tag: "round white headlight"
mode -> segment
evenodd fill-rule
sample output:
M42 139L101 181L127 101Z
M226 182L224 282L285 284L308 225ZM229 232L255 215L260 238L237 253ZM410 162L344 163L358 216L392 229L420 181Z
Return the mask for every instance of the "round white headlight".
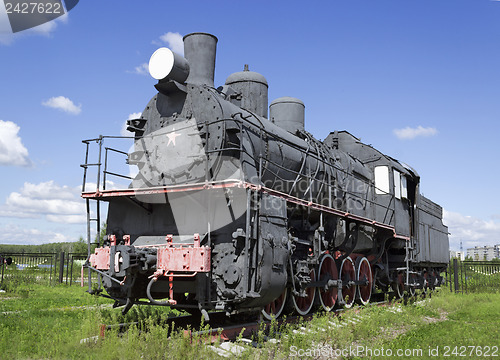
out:
M149 62L149 71L151 76L157 80L161 80L165 78L169 75L172 70L174 66L174 54L169 48L163 47L156 50L152 55Z

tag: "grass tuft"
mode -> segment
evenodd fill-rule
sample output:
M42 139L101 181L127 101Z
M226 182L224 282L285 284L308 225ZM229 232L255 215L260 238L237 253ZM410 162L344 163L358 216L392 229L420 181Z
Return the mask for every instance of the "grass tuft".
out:
M134 306L126 316L122 315L119 309L111 309L111 301L89 295L81 288L74 286L45 286L28 281L25 283L8 284L6 292L0 294L0 352L2 358L29 359L35 358L52 359L78 358L83 359L177 359L181 358L204 359L217 359L221 356L213 349L220 349L220 343L207 346L208 335L195 334L188 338L182 329L169 328L163 325L168 316L174 315L166 307ZM272 321L269 334L262 328L255 334L254 341L258 347L250 346L241 341L235 342L239 347L239 354L230 356L241 359L300 358L330 358L342 350L356 348L374 351L382 349L394 352L403 349L416 349L422 351L421 359L440 358L429 354L430 350L438 349L441 356L446 347L467 346L492 346L500 344L500 319L493 314L500 314L500 293L454 294L444 289L429 298L404 305L399 303L383 306L368 305L362 308L354 308L339 314L327 313L316 314L311 321L303 321L293 325L280 325ZM104 339L98 338L100 324L112 324L138 322L123 333L117 328L107 331ZM363 358L362 354L347 353L340 357L348 359ZM392 355L396 359L409 359L418 357ZM203 329L207 331L211 327L204 323Z

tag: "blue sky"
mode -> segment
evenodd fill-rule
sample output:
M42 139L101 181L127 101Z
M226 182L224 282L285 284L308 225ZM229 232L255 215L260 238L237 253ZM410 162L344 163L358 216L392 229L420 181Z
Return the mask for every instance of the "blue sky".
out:
M498 189L500 144L500 1L482 0L422 0L413 2L396 0L272 1L198 1L172 2L152 1L80 2L67 16L34 29L11 35L4 7L0 4L0 222L1 243L37 243L75 240L86 233L83 202L79 198L84 150L81 140L102 134L119 136L126 118L141 111L155 92L153 80L143 66L159 46L175 47L179 36L198 31L213 33L218 39L215 86L223 84L227 76L249 64L251 70L262 73L269 81L269 100L282 96L295 96L306 104L306 129L322 140L333 130L346 130L387 154L409 164L420 172L422 193L445 208L445 223L451 228L450 247L458 251L460 241L467 247L500 243L500 193Z

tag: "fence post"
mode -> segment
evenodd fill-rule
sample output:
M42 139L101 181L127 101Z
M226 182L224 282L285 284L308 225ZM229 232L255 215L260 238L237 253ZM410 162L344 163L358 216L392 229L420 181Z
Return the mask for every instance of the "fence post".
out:
M455 278L456 276L456 274L454 274L453 270L450 265L448 268L448 272L446 273L449 273L449 280L450 292L453 292L453 284L452 277Z
M51 264L50 262L49 279L49 285L52 285L52 281L53 267L53 262L55 259L56 254L51 254L50 256ZM55 266L55 261L54 263L54 268Z
M70 287L72 284L73 272L73 268L74 258L72 254L71 257L71 264L70 275L71 273L70 278L70 285L69 283Z
M453 258L454 275L455 273L454 280L455 292L458 292L459 283L458 282L458 262L456 258L454 260Z
M59 283L63 283L64 271L64 267L65 253L63 252L61 252L60 256L60 260L59 277Z
M466 285L462 287L462 293L464 293L464 287L465 287L465 293L468 293L468 286L467 271L467 266L465 266L465 263L461 263L461 275L462 273L464 278L465 276L465 281L464 284Z
M68 255L66 259L66 284L68 284L69 267L69 263L71 255L69 252Z
M1 279L0 284L3 284L4 278L4 270L5 266L3 263L1 266Z

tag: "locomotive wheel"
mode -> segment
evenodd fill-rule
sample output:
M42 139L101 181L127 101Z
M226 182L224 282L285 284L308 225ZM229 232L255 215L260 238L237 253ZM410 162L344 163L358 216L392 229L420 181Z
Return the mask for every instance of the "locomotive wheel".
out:
M285 289L281 295L276 299L264 307L261 312L262 312L263 317L268 320L272 320L274 318L278 318L281 314L285 306L286 301L288 292L287 288L285 288Z
M300 315L307 315L313 306L316 292L314 287L310 287L305 289L307 295L306 297L292 296L292 300L295 313L296 311ZM316 278L315 275L315 270L311 268L310 274L311 282L314 282Z
M319 265L318 272L319 282L325 279L334 280L338 280L338 274L337 267L335 261L331 255L326 254L322 259ZM331 287L327 290L320 287L318 289L318 293L321 306L324 310L328 312L332 310L337 300L338 294L338 287Z
M395 295L397 299L401 299L404 295L404 274L401 272L399 272L396 278L396 280L392 283L392 287L394 291Z
M343 284L342 287L342 297L345 303L344 306L345 308L349 308L353 305L357 291L357 285L352 285L347 288L347 282L356 280L356 274L354 264L351 258L347 256L342 262L340 269L340 276Z
M358 257L356 260L356 268L357 280L368 280L368 285L357 285L358 291L358 298L363 305L369 303L371 297L373 284L373 277L370 264L366 257Z
M438 284L438 277L436 271L433 271L430 280L430 287L432 291L435 290L435 289Z
M410 274L410 281L409 292L410 296L414 297L416 294L416 292L415 287L417 282L417 278L416 274Z
M427 294L429 286L428 279L428 274L426 271L422 276L423 285L422 290L422 291L424 295Z

